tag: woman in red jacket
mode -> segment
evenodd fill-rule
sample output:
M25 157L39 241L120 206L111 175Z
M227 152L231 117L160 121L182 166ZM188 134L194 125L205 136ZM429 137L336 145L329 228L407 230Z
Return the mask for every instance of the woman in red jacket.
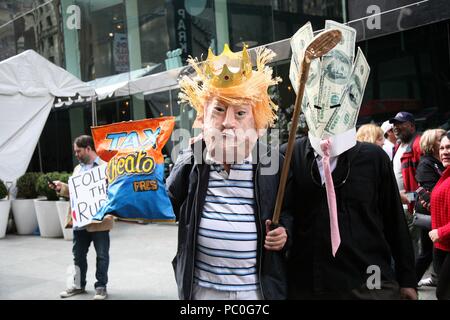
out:
M450 300L450 130L442 138L439 151L441 161L445 168L442 176L435 186L431 195L431 204L432 230L428 233L434 244L435 252L436 265L438 276L438 285L436 291L436 295L439 300Z

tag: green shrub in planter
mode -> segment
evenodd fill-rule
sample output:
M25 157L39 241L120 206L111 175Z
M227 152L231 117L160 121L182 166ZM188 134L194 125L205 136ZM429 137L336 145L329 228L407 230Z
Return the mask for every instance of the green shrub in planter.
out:
M39 195L44 196L50 201L56 201L60 198L57 195L55 190L51 189L48 185L47 176L51 181L60 180L60 174L57 172L51 172L42 175L37 179L36 186L36 190L38 194Z
M37 198L38 194L36 190L36 184L38 179L41 174L42 173L32 172L27 172L17 180L16 184L17 190L17 198L20 199L32 199Z
M63 182L67 184L69 179L72 174L70 173L64 172L62 172L61 171L59 180L62 182Z
M5 184L1 179L0 182L0 199L2 199L6 197L7 195L8 197L8 190Z

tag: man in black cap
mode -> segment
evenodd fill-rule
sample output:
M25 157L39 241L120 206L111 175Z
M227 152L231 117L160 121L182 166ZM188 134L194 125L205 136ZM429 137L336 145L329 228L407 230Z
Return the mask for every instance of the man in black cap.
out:
M388 121L393 124L393 131L398 140L394 148L393 159L394 172L396 176L397 182L403 203L408 205L409 212L412 214L413 206L407 196L408 192L413 192L419 187L415 178L415 172L422 153L420 147L420 136L416 131L414 116L410 113L406 112L400 112L394 117Z
M418 187L418 184L415 177L416 171L422 152L420 148L420 136L416 131L415 120L413 114L406 112L398 112L395 117L390 119L389 122L393 124L393 130L395 135L398 140L394 148L393 159L393 167L397 182L398 187L403 204L408 206L408 210L406 217L409 225L414 248L417 255L418 247L416 233L412 225L414 204L413 202L412 193L416 191Z

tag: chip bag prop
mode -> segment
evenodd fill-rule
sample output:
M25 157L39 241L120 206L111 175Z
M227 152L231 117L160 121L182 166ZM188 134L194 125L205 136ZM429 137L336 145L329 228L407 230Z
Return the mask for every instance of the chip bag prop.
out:
M118 217L150 221L175 221L175 216L163 182L164 176L164 159L162 153L162 149L171 135L174 125L174 116L125 122L95 127L91 129L97 153L101 159L108 162L106 174L108 185L108 200L98 211L92 220L102 220L107 213Z

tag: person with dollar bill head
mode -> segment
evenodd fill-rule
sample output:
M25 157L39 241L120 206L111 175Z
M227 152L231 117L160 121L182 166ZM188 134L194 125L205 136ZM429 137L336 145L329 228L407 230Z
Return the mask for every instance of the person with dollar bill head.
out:
M358 50L351 74L338 99L340 103L325 106L326 111L319 122L314 114L316 107L304 114L309 128L308 136L298 139L295 144L291 162L292 180L287 183L284 211L290 211L294 217L294 225L288 263L288 298L296 299L417 299L413 251L395 179L389 157L382 149L371 143L357 142L355 126L363 95L350 97L352 83L358 83L363 94L370 70L362 51ZM343 42L348 27L342 25ZM306 87L306 95L311 95L310 88ZM327 92L329 88L320 88L320 92ZM322 68L320 75L329 71ZM341 28L336 22L333 27Z

